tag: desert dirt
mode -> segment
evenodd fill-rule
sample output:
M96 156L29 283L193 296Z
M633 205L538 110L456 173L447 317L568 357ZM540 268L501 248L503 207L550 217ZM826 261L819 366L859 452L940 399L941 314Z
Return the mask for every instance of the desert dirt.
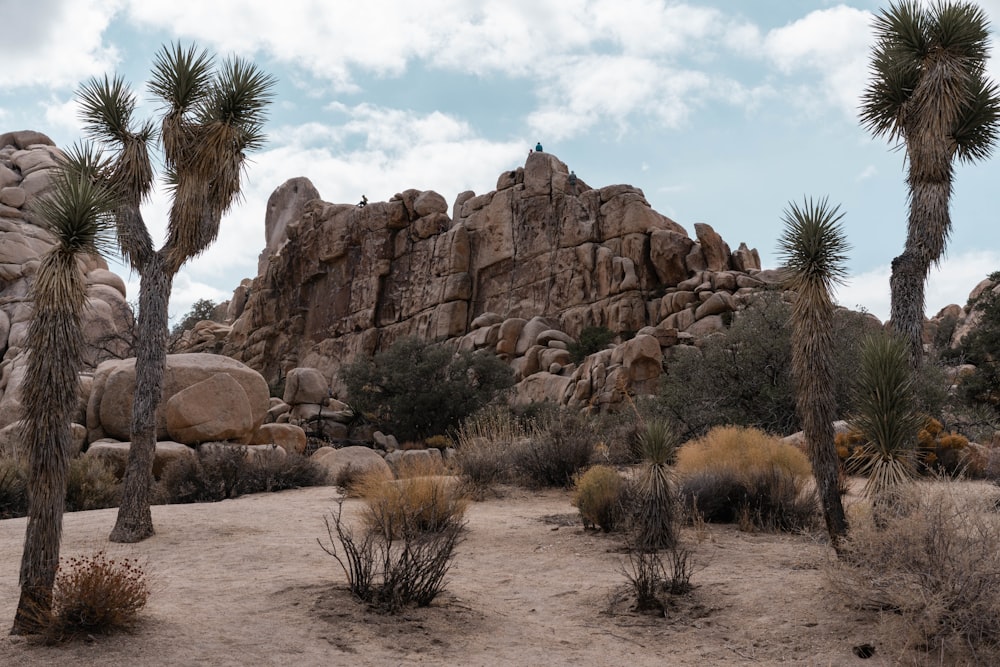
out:
M620 536L584 530L567 491L535 492L513 489L469 507L466 538L458 548L445 591L429 608L411 609L396 617L369 613L346 593L344 573L316 542L326 538L324 519L341 495L331 486L236 498L218 503L153 507L156 536L136 545L110 545L107 540L117 509L66 514L62 547L63 557L105 551L110 555L140 559L150 576L153 590L139 627L132 634L101 636L60 646L47 646L18 637L0 637L0 665L353 665L631 665L887 665L896 662L886 654L862 661L853 654L854 646L875 641L875 615L850 609L830 588L823 569L833 556L822 534L791 535L741 532L733 525L683 530L695 557L694 590L661 615L633 612L627 598ZM18 597L17 576L26 519L0 520L0 618L12 622ZM347 500L343 516L353 519L362 501Z

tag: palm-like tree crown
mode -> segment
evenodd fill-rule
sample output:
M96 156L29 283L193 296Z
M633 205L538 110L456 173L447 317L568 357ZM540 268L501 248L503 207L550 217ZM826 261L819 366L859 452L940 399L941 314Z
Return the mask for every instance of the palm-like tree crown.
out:
M997 125L1000 118L1000 90L984 75L989 49L989 23L982 9L974 3L937 2L926 8L914 0L903 0L880 12L874 22L876 42L870 65L871 81L863 95L860 114L862 123L876 135L907 142L923 132L948 138L960 160L973 161L988 157L997 138Z

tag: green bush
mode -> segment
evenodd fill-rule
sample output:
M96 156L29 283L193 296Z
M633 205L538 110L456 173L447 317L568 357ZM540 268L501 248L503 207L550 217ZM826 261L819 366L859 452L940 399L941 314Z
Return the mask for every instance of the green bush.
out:
M218 304L208 299L199 299L193 303L191 308L180 321L172 328L171 333L174 336L178 336L187 330L192 328L199 322L205 320L212 320L213 313Z
M622 505L625 482L615 469L602 465L595 465L576 478L573 504L580 512L585 528L598 527L607 532L615 529L619 523L622 512Z
M588 326L582 330L578 341L573 343L568 346L571 358L574 363L580 363L588 356L606 348L615 339L615 334L607 328L602 326Z
M681 480L680 491L685 507L708 522L738 522L744 529L779 530L793 531L811 527L816 522L818 506L814 492L810 489L811 467L805 455L798 449L758 430L738 427L716 427L701 439L685 444L678 452L677 472Z
M458 427L462 420L494 399L499 393L513 385L513 374L509 367L494 355L484 351L464 352L456 355L444 346L429 344L414 338L404 338L370 359L359 359L341 369L341 376L347 388L348 400L355 410L371 417L383 431L394 434L400 441L417 441L431 436L444 434Z
M790 308L776 292L763 292L735 314L730 329L703 339L701 347L677 346L667 362L659 391L660 410L680 427L680 436L685 439L701 436L714 426L730 424L753 427L767 432L788 435L801 429L791 375ZM846 409L851 405L853 380L859 357L862 337L877 326L863 314L840 309L835 315L833 339L834 389L839 406Z

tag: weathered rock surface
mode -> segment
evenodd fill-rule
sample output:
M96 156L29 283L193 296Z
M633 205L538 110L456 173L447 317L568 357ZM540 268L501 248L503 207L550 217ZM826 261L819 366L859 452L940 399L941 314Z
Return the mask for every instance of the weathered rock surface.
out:
M395 478L389 465L378 453L369 448L361 446L351 446L338 449L327 447L320 448L312 455L311 459L318 464L327 472L329 483L335 483L340 475L350 468L352 473L380 475L383 479L390 480Z
M0 429L21 418L20 387L26 360L24 345L33 311L31 291L39 264L54 243L53 235L33 222L30 210L34 200L48 192L51 170L62 153L45 134L32 131L0 133ZM125 282L109 271L107 263L99 257L85 257L80 263L87 285L87 303L83 313L83 327L87 343L84 353L85 363L91 367L107 356L107 351L114 353L122 351L117 336L127 330L131 314L125 298Z
M531 153L524 167L502 174L493 193L461 193L448 216L447 202L434 191L405 190L386 202L372 202L364 207L323 202L306 179L292 179L277 189L268 205L268 227L258 277L238 288L228 310L235 318L221 350L257 369L273 384L299 367L315 368L336 392L340 387L336 370L346 361L384 349L404 335L446 341L457 350L489 349L511 363L522 383L542 372L560 380L530 380L532 396L557 391L561 402L592 403L599 395L613 401L613 389L603 390L612 374L652 387L658 374L658 355L649 350L612 365L589 366L584 378L567 350L586 326L603 326L624 337L651 325L682 331L700 320L739 308L740 280L758 285L759 256L743 244L735 254L710 225L697 223L693 240L680 225L652 209L639 189L623 184L594 189L579 179L570 180L567 166L550 153ZM588 376L594 372L605 373L599 380Z
M231 436L234 440L249 441L257 427L263 422L269 406L269 391L266 383L260 374L234 359L217 355L203 354L180 354L167 356L163 387L163 399L156 416L157 440L174 440L168 429L167 406L175 395L201 382L224 373L234 382L225 381L229 396L206 398L206 409L214 410L219 400L228 400L233 394L248 403L249 419L244 422L246 429ZM135 384L135 358L123 360L115 360L102 363L95 372L87 414L87 423L90 441L106 437L127 441L130 437L131 408ZM242 391L242 395L237 393L235 387Z
M167 433L173 440L190 446L211 441L231 441L248 442L253 433L253 416L249 400L246 393L238 381L225 372L219 372L179 391L164 402Z

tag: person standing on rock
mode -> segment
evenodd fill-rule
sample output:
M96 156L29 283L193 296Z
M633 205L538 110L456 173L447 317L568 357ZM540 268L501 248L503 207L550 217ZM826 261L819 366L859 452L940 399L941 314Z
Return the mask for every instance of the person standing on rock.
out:
M539 141L538 143L537 141L535 149L534 148L535 152L541 153L543 152L543 148Z

